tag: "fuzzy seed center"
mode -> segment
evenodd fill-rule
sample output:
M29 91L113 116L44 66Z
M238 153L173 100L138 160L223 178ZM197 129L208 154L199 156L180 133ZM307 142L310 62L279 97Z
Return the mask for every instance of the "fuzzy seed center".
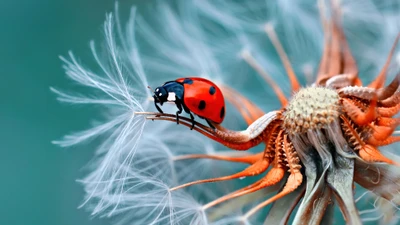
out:
M302 89L294 95L288 106L287 106L283 115L284 117L283 125L286 131L291 134L299 134L304 133L308 130L322 129L339 117L339 97L336 91L322 87L310 87Z

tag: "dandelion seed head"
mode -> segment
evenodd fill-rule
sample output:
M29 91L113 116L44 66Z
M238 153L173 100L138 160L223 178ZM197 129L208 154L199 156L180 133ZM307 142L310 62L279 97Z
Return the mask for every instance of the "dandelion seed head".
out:
M336 91L322 87L310 87L302 89L294 95L287 108L285 109L283 123L285 130L291 134L298 134L307 132L309 130L321 129L328 126L331 123L338 118L340 106L339 103L339 96Z

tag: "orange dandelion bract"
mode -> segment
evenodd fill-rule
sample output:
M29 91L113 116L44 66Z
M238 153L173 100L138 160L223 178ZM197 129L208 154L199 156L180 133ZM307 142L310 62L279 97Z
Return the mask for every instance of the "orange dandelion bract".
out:
M334 10L330 23L322 16L325 28L325 45L316 80L311 86L302 88L280 43L271 25L265 25L265 31L272 41L282 61L291 83L293 96L288 100L274 81L258 67L258 63L249 55L244 56L246 62L260 73L273 88L282 105L281 109L266 114L249 100L230 88L221 86L225 96L240 112L249 126L245 131L231 131L214 122L215 130L198 123L194 129L204 135L232 149L239 150L247 150L264 142L265 147L263 152L251 155L232 157L220 155L192 155L182 156L181 159L192 159L205 158L250 164L245 170L232 175L191 182L169 189L173 191L196 184L230 180L267 173L257 182L219 198L204 205L202 210L206 210L228 200L252 193L270 186L277 185L285 179L282 189L275 195L255 206L243 215L242 219L246 220L262 208L295 191L300 190L303 201L293 222L300 224L320 223L323 218L324 211L315 213L311 209L312 205L327 206L335 198L348 224L361 224L352 195L354 182L372 191L376 185L370 183L368 179L379 177L377 169L367 166L373 163L384 163L399 166L398 162L384 156L378 148L400 141L400 137L393 135L400 121L395 115L400 111L400 73L388 85L384 86L389 65L398 41L399 35L395 40L385 64L374 81L364 87L358 75L357 66L346 41L345 35L340 24L338 8ZM175 121L175 115L152 113L137 113L146 115L147 119ZM184 117L180 117L183 125L190 127L190 120ZM382 197L399 205L398 200L383 194ZM298 205L300 197L289 204ZM287 221L290 216L289 212L282 220Z

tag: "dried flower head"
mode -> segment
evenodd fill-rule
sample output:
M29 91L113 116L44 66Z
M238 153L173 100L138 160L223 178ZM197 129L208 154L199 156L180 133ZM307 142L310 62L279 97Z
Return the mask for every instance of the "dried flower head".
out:
M93 172L83 181L88 195L84 204L90 205L94 215L119 216L118 224L281 224L291 222L295 224L311 224L330 223L334 220L333 211L339 209L348 224L360 224L367 221L397 222L397 209L400 204L400 174L398 153L382 148L400 141L398 127L400 120L396 116L400 110L400 74L394 59L400 28L390 22L399 19L399 3L385 4L369 1L306 1L261 2L251 1L238 4L228 1L178 1L178 12L161 2L155 24L148 19L137 17L133 8L125 33L116 15L116 24L109 14L105 26L108 60L101 60L92 41L91 48L102 73L94 73L80 65L71 52L69 60L63 58L68 77L95 90L96 97L71 95L54 90L62 101L77 103L101 104L107 110L109 121L83 132L68 136L57 143L67 147L96 137L102 139ZM196 121L193 131L186 129L192 127L192 119L179 116L179 126L161 120L176 122L176 114L145 112L153 111L150 94L147 89L148 81L144 71L152 76L151 83L157 85L171 78L197 74L217 82L229 104L224 126L212 122L210 127ZM236 109L245 120L247 129L239 131L226 128L240 125L228 122L240 118L232 113ZM150 49L140 56L135 36ZM268 95L275 95L282 107L272 109ZM266 56L275 49L280 62ZM373 80L364 84L363 77L371 74L376 74ZM301 87L300 73L309 81L309 85ZM268 85L249 83L261 77ZM358 207L372 203L373 208L362 210ZM363 33L378 34L375 41ZM229 150L221 151L216 143L226 146ZM245 94L255 98L253 102L246 98ZM252 70L257 73L239 76ZM376 49L373 43L383 43ZM391 71L395 71L393 78L389 79ZM263 42L268 40L270 44L264 47ZM370 25L363 28L359 26L364 23ZM283 78L281 67L287 75ZM140 32L134 33L137 25ZM362 44L353 43L354 39Z

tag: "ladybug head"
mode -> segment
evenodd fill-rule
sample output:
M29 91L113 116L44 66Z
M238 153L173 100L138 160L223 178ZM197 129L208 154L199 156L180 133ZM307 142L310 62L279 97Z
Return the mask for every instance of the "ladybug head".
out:
M162 86L161 87L157 87L154 92L154 97L153 95L154 100L156 103L160 103L162 105L163 103L168 101L168 93L166 89Z

